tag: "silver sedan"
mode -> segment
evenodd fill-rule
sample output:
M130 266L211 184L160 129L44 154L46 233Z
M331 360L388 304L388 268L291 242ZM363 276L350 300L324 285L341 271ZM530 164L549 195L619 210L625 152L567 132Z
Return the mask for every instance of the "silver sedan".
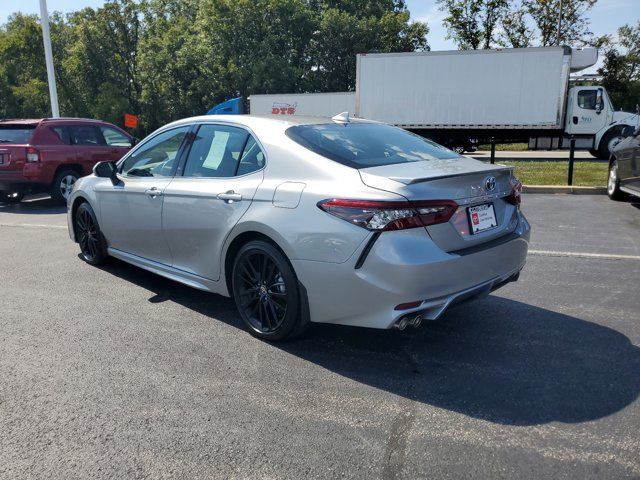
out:
M519 207L521 186L508 167L486 164L463 156L407 131L380 123L354 119L342 114L331 119L298 117L206 116L175 121L150 135L116 163L97 163L93 174L78 180L68 202L68 221L71 238L79 244L83 260L96 265L111 256L192 287L233 297L244 322L252 333L265 339L283 339L301 332L311 321L387 329L418 325L423 320L435 320L451 305L483 296L518 277L527 256L530 228Z

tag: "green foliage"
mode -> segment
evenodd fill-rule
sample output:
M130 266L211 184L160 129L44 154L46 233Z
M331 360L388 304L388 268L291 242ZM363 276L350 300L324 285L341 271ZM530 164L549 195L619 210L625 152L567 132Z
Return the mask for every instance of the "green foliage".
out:
M125 112L139 114L142 121L136 135L141 136L171 120L202 113L216 103L235 96L259 93L323 91L343 91L355 87L355 53L426 50L427 24L410 21L404 0L108 0L100 9L87 8L67 15L54 14L49 18L61 115L99 118L122 125ZM46 72L40 26L37 17L14 14L0 29L0 117L40 117L50 115Z
M586 16L597 0L438 0L439 8L446 13L444 21L448 31L448 38L454 39L460 49L491 48L497 46L518 47L557 45L557 29L561 1L562 9L560 35L560 45L586 44L590 40L589 22Z
M638 104L640 104L640 21L634 26L626 25L618 29L618 46L609 39L604 39L605 55L604 66L598 71L603 77L602 84L607 90L615 107L627 111L635 112Z
M453 39L458 45L460 49L467 49L490 48L496 41L497 26L504 19L508 6L508 0L438 0L441 9L448 14L443 21L448 31L447 38Z

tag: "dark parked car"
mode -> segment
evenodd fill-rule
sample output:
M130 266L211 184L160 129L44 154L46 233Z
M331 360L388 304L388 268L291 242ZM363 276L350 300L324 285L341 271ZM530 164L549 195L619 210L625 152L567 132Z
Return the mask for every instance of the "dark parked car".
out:
M85 119L57 118L59 119L34 119L0 120L0 202L9 203L18 203L26 193L48 192L54 200L62 203L66 201L76 180L82 176L89 174L95 164L101 161L117 161L134 145L134 138L114 125L101 121Z
M609 174L607 188L607 192L610 198L617 200L624 198L625 194L629 194L640 197L640 125L634 129L631 127L625 127L622 132L623 138L614 149L609 164Z

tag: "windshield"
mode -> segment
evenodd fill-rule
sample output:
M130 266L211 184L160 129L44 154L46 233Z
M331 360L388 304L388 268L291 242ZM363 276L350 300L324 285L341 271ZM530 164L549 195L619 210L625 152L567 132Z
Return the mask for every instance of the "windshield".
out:
M4 125L6 126L0 125L0 143L8 143L25 144L29 143L35 127L26 126L22 125Z
M382 124L350 123L352 124L322 124L294 126L286 130L286 135L294 141L320 155L340 163L357 169L403 163L439 159L459 158L458 154L440 145L402 129Z

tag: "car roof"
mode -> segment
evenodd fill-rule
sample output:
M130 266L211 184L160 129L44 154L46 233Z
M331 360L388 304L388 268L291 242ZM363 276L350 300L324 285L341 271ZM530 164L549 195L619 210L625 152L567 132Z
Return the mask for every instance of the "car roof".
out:
M291 126L304 125L332 124L336 122L329 117L313 116L283 115L261 115L245 114L243 115L205 115L181 119L166 125L161 128L163 130L168 127L173 127L181 125L196 123L212 122L233 123L249 127L264 127L277 125L285 129ZM355 117L350 117L349 123L380 123Z
M59 122L63 123L68 122L76 122L91 123L102 124L107 122L96 119L81 118L65 117L61 117L57 118L50 118L28 119L0 119L0 125L33 125L35 126L43 122Z

